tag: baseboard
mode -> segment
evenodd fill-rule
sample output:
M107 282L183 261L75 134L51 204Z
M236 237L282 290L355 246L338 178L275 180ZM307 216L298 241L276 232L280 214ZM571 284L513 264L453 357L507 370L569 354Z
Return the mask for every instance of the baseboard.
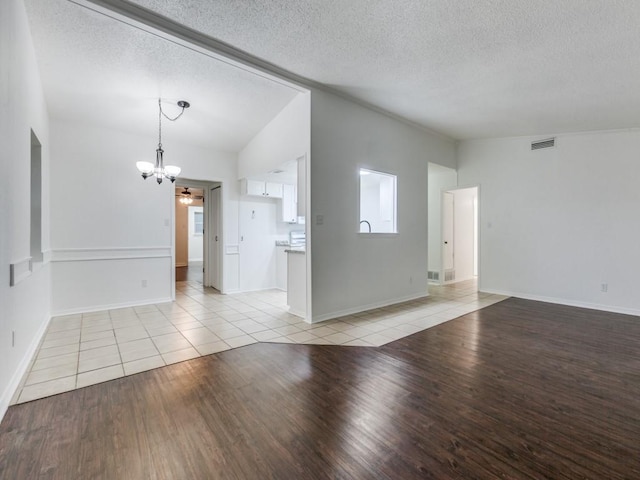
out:
M51 316L58 316L76 314L95 312L99 311L123 308L133 307L153 304L162 303L169 303L173 301L171 297L146 300L141 302L139 301L126 302L115 304L109 304L86 307L75 308L55 311Z
M3 419L9 406L31 364L32 361L43 338L52 317L50 317L43 321L41 326L34 337L13 375L7 387L0 398L0 421Z
M482 288L481 292L485 293L501 295L536 301L556 304L607 312L624 314L636 316L640 316L640 310L636 309L584 302L553 297L534 295L518 292L514 292Z
M320 315L312 317L311 322L313 324L340 317L354 314L378 308L381 308L401 303L426 297L429 295L422 292L407 296L369 304Z
M273 287L262 288L250 290L235 290L227 292L228 293L254 293L267 291L274 290L280 290L275 286L271 286Z
M302 312L295 309L292 309L290 306L288 312L291 314L301 318L301 319L305 320L306 314L305 312Z

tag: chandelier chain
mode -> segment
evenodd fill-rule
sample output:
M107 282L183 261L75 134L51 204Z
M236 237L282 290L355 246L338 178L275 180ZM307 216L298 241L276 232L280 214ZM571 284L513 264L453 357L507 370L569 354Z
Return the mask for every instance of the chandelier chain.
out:
M171 121L175 121L180 118L183 114L185 110L186 106L182 104L182 109L180 113L176 116L172 118L165 114L162 108L161 103L161 98L158 99L159 111L159 141L158 143L160 147L161 145L161 136L162 120L162 116L164 116L167 120Z

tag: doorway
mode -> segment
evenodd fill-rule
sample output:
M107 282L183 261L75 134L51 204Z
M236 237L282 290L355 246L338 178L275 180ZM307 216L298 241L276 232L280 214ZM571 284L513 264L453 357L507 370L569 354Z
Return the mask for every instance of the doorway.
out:
M441 244L442 258L442 278L444 284L460 282L478 279L478 187L468 187L466 188L458 188L442 191L442 240Z
M204 193L203 189L180 185L175 188L175 277L177 282L194 282L200 284L204 284Z
M222 210L221 183L180 179L175 186L174 234L173 238L174 250L174 288L176 282L183 282L192 283L221 290L221 274L220 249L222 233L221 214Z

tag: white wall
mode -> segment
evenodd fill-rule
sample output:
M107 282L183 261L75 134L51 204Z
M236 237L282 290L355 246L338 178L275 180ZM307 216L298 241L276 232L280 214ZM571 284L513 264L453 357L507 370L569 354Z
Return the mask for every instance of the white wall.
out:
M290 231L304 230L304 225L288 224L281 221L280 214L280 200L271 199L254 196L242 196L240 203L240 212L239 216L241 241L240 246L240 291L254 291L277 288L277 281L276 240L288 240Z
M530 142L538 139L524 137L462 142L459 147L459 180L461 184L480 184L480 286L482 290L616 311L640 313L640 298L637 291L640 263L638 207L640 203L640 163L637 158L640 151L640 130L558 135L556 148L530 152ZM600 292L602 283L608 283L608 293Z
M263 174L279 167L286 162L295 160L309 151L310 135L310 94L306 93L299 94L238 153L238 178L245 178Z
M125 305L167 301L171 298L172 215L174 204L174 187L168 180L159 185L153 179L143 180L135 168L135 161L154 156L155 139L84 124L53 120L51 125L52 135L52 187L51 198L53 266L53 309L55 313L102 309ZM165 146L167 162L173 159L182 169L182 178L223 182L223 213L224 235L223 252L226 245L238 243L237 209L236 155L172 142ZM238 290L237 255L223 255L223 289ZM122 266L134 258L128 270ZM128 288L123 288L124 274ZM104 286L96 292L96 285Z
M0 165L2 173L0 177L0 265L1 277L0 290L0 419L4 415L12 395L26 369L50 317L50 302L51 288L49 256L49 122L24 7L20 0L3 0L0 4L0 96ZM13 287L9 286L9 265L13 263L28 273L28 262L21 262L30 256L30 132L32 128L42 144L42 246L45 261L36 265L32 274ZM15 346L12 346L12 332L15 332Z
M474 277L474 232L475 228L474 203L477 196L477 188L469 188L454 190L452 192L454 196L454 258L455 280L458 281L468 280Z
M277 216L277 205L275 200L251 196L243 196L240 205L240 234L241 238L240 247L240 291L253 291L274 288L276 287L276 254L275 243L277 236L276 220Z
M456 187L457 183L457 173L454 169L441 166L430 162L428 169L428 270L438 272L442 271L442 190L446 188Z
M454 143L325 92L312 91L310 180L311 184L311 217L307 222L311 227L310 245L312 268L312 321L319 321L346 313L365 310L373 306L392 303L425 295L427 290L427 165L429 161L455 167L455 147ZM361 167L397 175L398 219L398 234L359 235L359 200L358 191L359 171ZM322 224L318 224L317 215L322 215Z

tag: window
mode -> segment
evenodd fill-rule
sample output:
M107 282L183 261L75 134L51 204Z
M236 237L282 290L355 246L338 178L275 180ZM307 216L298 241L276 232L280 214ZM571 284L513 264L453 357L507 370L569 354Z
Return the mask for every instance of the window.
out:
M203 211L195 211L193 212L194 216L194 224L193 222L194 227L193 234L196 235L202 235L204 231L203 216Z
M360 233L397 233L396 214L397 216L397 177L394 175L360 168Z

